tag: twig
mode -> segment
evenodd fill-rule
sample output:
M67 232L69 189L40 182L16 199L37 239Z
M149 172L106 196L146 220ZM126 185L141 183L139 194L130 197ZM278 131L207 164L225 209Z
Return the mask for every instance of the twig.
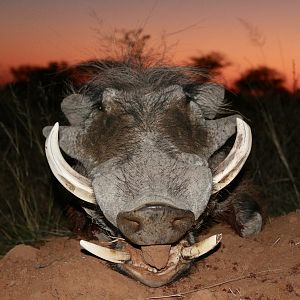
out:
M65 257L63 257L59 259L55 259L51 261L48 263L43 264L39 264L35 265L35 269L42 269L50 266L56 262L59 262L65 259Z
M272 245L272 247L276 245L280 240L281 238L280 237L278 238L277 239Z
M255 273L252 272L246 275L234 278L217 283L205 286L201 288L196 289L187 291L186 292L182 292L175 294L159 296L155 296L147 298L145 299L147 300L154 299L158 299L177 298L183 298L185 295L197 292L203 290L209 289L220 286L225 284L234 282L246 279L255 277L264 273L274 272L276 271L280 271L283 269L274 269L272 270L266 270Z
M237 295L231 290L233 289L229 288L229 290L231 293L232 294L235 296Z

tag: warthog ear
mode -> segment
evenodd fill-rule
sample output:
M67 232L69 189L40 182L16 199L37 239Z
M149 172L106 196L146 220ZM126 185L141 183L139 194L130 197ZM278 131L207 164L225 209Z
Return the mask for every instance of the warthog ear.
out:
M206 154L207 158L208 158L224 145L228 139L236 133L236 120L237 118L241 118L241 116L237 115L233 115L231 116L213 120L207 120L206 119L205 124L207 131L207 149Z
M45 138L47 138L49 135L53 127L54 126L47 126L43 128L42 132Z
M81 124L87 119L90 114L92 110L92 103L89 97L83 95L77 94L73 94L63 99L63 100L61 104L61 108L66 117L70 123L71 125L75 125L76 126Z
M223 86L213 83L203 83L205 84L195 86L187 93L192 99L195 103L195 105L198 105L201 110L202 114L205 119L214 119L222 106L223 106L225 92Z
M80 157L80 152L78 151L77 142L77 138L81 130L79 127L64 126L60 126L59 129L59 144L62 150L69 156L78 160ZM49 135L53 127L54 126L47 126L43 128L43 134L47 139Z
M191 120L205 127L207 131L207 146L203 148L204 155L208 158L224 145L229 138L236 133L236 118L242 118L238 115L234 115L227 117L216 119L217 114L221 112L224 107L224 96L225 92L223 86L213 83L205 83L201 85L193 86L187 93L191 99L190 104L191 116Z

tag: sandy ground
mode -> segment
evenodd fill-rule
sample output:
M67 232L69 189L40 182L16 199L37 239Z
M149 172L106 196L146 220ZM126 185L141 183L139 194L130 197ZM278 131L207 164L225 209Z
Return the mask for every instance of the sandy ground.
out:
M262 233L255 237L246 239L241 238L225 225L215 225L206 236L222 232L223 238L221 246L209 256L197 262L187 276L170 285L160 288L149 288L135 281L112 270L109 265L94 257L81 252L78 240L66 238L50 238L48 242L38 249L30 246L19 245L9 251L0 262L0 299L98 299L190 299L258 299L263 300L272 299L300 299L300 210L286 216L273 219L269 219Z

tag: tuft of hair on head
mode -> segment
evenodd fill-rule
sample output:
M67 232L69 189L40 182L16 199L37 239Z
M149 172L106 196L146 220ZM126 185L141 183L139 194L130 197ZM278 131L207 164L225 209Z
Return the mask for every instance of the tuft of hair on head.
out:
M189 66L175 66L164 64L157 64L154 62L145 64L128 57L122 61L102 60L95 60L84 63L78 66L79 69L87 74L89 79L81 89L81 92L93 97L96 94L100 94L95 91L103 92L107 88L111 88L119 90L128 91L143 88L147 88L152 90L156 90L173 85L187 86L202 83L209 80L205 70Z

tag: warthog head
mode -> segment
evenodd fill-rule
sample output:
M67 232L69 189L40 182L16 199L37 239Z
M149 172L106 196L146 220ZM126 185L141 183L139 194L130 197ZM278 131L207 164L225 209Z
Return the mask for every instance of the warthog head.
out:
M224 100L224 88L214 83L196 83L194 70L188 68L162 67L143 68L138 66L121 64L111 68L99 64L99 74L77 94L70 95L63 100L61 107L70 124L69 126L45 127L47 158L53 174L68 190L81 199L95 205L95 209L82 205L87 213L108 232L121 238L108 249L85 241L81 242L82 247L106 260L116 263L121 271L150 286L158 286L168 283L189 267L190 261L218 243L221 236L212 237L206 244L194 243L192 233L207 207L212 194L226 186L240 171L249 153L251 146L251 132L247 124L236 115L219 118ZM215 163L218 151L236 132L236 140L228 156L218 164ZM60 152L60 148L69 156L78 161L77 171L67 164Z

